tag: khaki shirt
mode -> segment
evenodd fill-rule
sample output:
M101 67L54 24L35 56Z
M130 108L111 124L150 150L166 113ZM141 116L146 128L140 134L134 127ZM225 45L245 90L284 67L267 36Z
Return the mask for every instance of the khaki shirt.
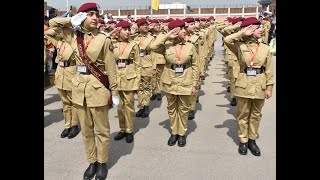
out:
M269 46L259 42L251 37L242 37L243 31L238 32L227 36L224 40L225 43L233 53L237 56L239 63L240 67L240 71L237 78L235 85L235 96L240 97L254 99L265 99L265 92L266 88L272 89L274 83L273 79L272 66L272 61ZM247 76L244 70L246 67L250 67L251 59L256 52L258 53L254 56L252 68L258 68L265 67L265 72L258 74L255 76Z
M156 62L156 64L166 64L166 62L164 56L162 54L155 52L153 52L154 56L153 55L152 59L153 57ZM161 36L165 36L165 34L166 33L162 32L158 34L156 34L153 36L155 40L159 35L159 37Z
M139 83L141 79L141 59L139 55L139 47L136 43L132 42L119 42L119 41L114 44L114 49L115 59L118 60L123 59L128 60L134 62L125 66L127 67L122 68L117 66L117 84L118 90L125 91L130 91L137 90L139 87Z
M187 42L183 42L175 44L169 41L166 42L166 36L157 38L151 45L150 47L154 52L160 53L164 55L166 61L166 65L163 70L161 77L161 86L162 90L168 93L176 95L191 95L192 91L192 86L197 87L197 82L199 78L198 62L199 60L198 54L194 45ZM178 58L180 54L180 64L188 66L182 73L177 73L172 69L172 65L176 65L179 64Z
M110 39L106 35L99 33L96 28L94 31L85 33L84 36L84 46L88 48L86 48L86 53L93 63L107 75L109 80L109 88L113 96L118 95L117 88L117 84L116 80L117 74L115 59L113 52L113 46ZM77 72L75 76L72 80L73 87L72 88L72 97L73 103L83 106L84 100L86 98L86 103L88 107L96 107L103 106L107 105L110 96L110 92L96 77L91 74L88 75ZM76 39L77 37L76 32L70 28L70 18L54 18L49 21L50 27L56 27L56 32L58 36L65 40L65 42L69 43L73 50L73 54L79 63L83 64L79 55L77 43Z
M204 40L202 36L199 35L201 34L195 33L197 34L189 35L187 37L187 42L188 42L192 43L195 47L198 54L199 60L198 59L199 64L199 68L201 68L200 64L201 65L203 65L205 61L206 55L204 45L205 45ZM199 72L200 74L200 71Z
M152 76L152 70L155 69L156 69L156 63L155 59L151 58L154 56L153 53L150 48L150 44L154 41L154 37L149 34L145 35L138 34L132 41L139 45L139 47L140 51L144 51L145 56L140 56L141 60L142 68L142 76Z

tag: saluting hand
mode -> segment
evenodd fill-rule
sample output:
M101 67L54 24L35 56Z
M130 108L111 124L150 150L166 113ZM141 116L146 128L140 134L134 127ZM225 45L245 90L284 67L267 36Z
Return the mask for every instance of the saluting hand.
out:
M170 39L173 39L177 37L178 35L179 30L180 32L180 27L178 27L173 29L167 33L167 37Z
M245 36L249 36L253 34L253 33L258 27L258 25L250 25L248 26L243 29L243 33Z

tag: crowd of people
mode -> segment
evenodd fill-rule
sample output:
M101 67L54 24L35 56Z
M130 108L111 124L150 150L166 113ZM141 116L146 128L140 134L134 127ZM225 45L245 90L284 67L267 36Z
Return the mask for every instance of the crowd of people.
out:
M167 145L172 146L176 144L180 147L184 147L187 143L188 121L195 118L195 105L199 102L198 95L210 63L214 58L214 45L218 32L223 35L224 41L226 64L228 68L230 92L232 99L231 106L237 106L237 116L238 132L240 144L238 148L239 154L246 155L248 148L255 156L260 156L261 152L255 141L258 136L258 131L264 100L272 96L273 81L271 51L268 42L270 26L270 20L265 18L260 20L253 17L245 18L240 17L228 18L218 23L213 16L206 18L200 17L189 17L182 19L160 19L142 18L134 21L129 15L127 19L115 21L110 13L105 16L99 15L99 6L95 3L85 3L75 13L69 12L60 17L45 17L44 41L45 57L45 63L49 64L48 58L57 65L55 73L55 83L62 101L65 121L65 127L61 134L61 138L67 137L72 140L80 131L84 142L87 161L90 163L83 176L84 179L106 179L108 171L107 165L109 154L110 130L108 112L109 108L116 108L118 112L119 126L119 131L113 140L118 141L124 138L127 143L134 142L134 134L133 130L135 117L146 118L151 113L149 107L153 100L161 101L164 95L167 99L167 109L171 131ZM135 94L137 98L139 111L135 112Z

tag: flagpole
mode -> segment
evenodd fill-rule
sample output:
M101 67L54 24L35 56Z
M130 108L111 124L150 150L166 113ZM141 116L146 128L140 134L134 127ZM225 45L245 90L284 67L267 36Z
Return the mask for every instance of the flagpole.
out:
M68 13L69 9L68 0L66 0L67 10Z

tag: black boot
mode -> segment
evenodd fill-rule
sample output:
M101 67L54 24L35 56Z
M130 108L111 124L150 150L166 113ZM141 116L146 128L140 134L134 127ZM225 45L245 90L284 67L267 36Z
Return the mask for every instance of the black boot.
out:
M72 128L66 128L66 130L65 128L61 134L61 138L63 138L67 137L71 129Z
M230 92L230 86L227 87L227 92Z
M179 134L178 143L179 148L180 147L184 147L186 144L186 136L180 136Z
M127 143L129 143L133 142L134 138L134 137L133 133L127 133L126 140Z
M158 101L162 100L162 98L161 93L158 93L156 96L157 100L160 100Z
M196 102L197 103L199 103L199 97L197 97Z
M248 143L241 143L241 141L238 149L238 153L241 155L247 155L248 151L247 153L248 145Z
M144 110L141 116L142 117L144 118L149 116L149 106L144 106Z
M190 111L188 116L188 120L193 120L195 116L195 111L193 110L191 111Z
M260 156L261 154L259 147L256 145L255 140L253 140L249 139L248 143L248 147L252 154L256 156Z
M168 140L168 145L171 146L175 145L177 140L178 140L178 135L171 135L169 139Z
M117 141L122 139L127 136L127 133L123 132L120 131L114 138L114 140L116 140Z
M71 129L68 135L68 139L71 139L77 136L80 131L80 129L78 125L72 127L69 129Z
M93 178L97 171L98 162L93 162L95 163L90 163L89 167L87 168L84 174L83 179L84 180L91 180Z
M232 100L230 104L232 106L236 106L237 102L236 103L236 98L232 98Z
M200 75L200 79L203 80L205 80L205 76L204 75Z
M157 96L155 95L157 94L155 94L151 96L150 99L151 100L155 100Z
M105 180L107 177L108 171L106 163L98 163L97 171L96 173L95 180Z
M138 109L140 110L136 113L136 117L141 117L144 111L144 108L146 107L141 108L143 109Z

